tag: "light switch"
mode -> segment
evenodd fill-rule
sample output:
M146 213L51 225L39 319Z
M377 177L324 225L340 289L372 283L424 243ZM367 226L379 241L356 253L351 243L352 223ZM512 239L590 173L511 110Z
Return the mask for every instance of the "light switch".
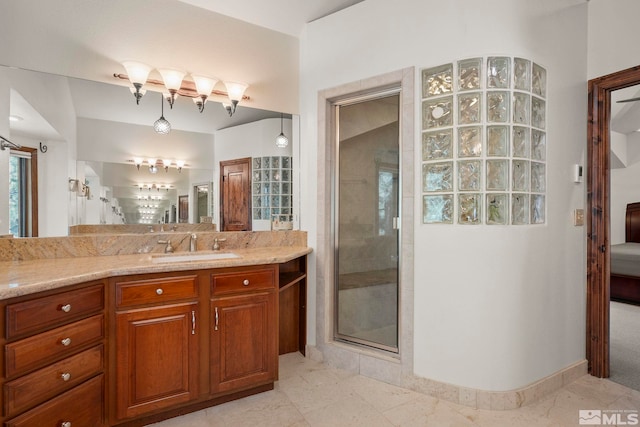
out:
M575 209L574 212L574 226L583 226L584 224L584 209Z

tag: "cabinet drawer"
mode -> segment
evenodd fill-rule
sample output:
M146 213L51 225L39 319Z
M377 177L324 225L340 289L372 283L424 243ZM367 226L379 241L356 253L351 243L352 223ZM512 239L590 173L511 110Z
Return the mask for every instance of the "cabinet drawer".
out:
M13 304L7 305L7 340L48 329L73 321L104 309L104 295L103 284L95 286L61 293Z
M172 277L116 283L116 304L118 308L139 305L171 302L171 301L197 298L198 292L197 275L188 276Z
M248 270L228 273L212 274L212 294L217 295L239 292L265 289L274 288L276 283L275 278L275 269L262 269L258 270Z
M5 345L6 378L11 378L74 353L78 349L104 338L104 315L98 315L83 320L12 343Z
M103 346L100 345L70 357L12 381L8 382L4 385L4 392L5 412L6 416L12 416L43 402L61 393L74 387L101 372L104 364L103 353Z
M103 374L99 376L87 381L71 390L5 423L5 427L59 427L63 425L90 427L103 426L104 414L103 402L104 398L103 387Z

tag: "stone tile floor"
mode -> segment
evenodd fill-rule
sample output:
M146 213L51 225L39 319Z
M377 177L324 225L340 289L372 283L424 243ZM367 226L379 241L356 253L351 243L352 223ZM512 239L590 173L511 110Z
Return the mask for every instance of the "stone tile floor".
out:
M607 380L586 375L534 404L516 410L500 411L478 410L445 401L348 372L333 368L305 358L297 352L280 356L280 378L274 390L154 424L157 427L200 427L223 426L235 427L292 426L364 426L368 427L385 426L471 426L490 427L579 426L579 410L601 410L640 411L640 392L625 387Z

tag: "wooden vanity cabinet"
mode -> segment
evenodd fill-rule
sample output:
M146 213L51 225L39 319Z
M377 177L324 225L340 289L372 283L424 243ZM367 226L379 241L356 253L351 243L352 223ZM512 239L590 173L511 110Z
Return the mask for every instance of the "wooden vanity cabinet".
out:
M0 301L0 325L1 365L0 380L3 390L0 421L3 426L85 427L104 426L139 426L271 389L278 375L279 316L285 316L286 349L304 349L304 315L306 256L288 263L120 276L45 292ZM279 301L285 301L286 310L279 312Z
M248 267L222 270L211 275L211 293L210 314L212 318L210 333L210 387L213 394L233 392L265 384L272 384L277 378L278 361L277 340L277 266Z
M101 426L105 425L104 394L105 350L105 284L102 280L58 290L0 301L2 312L0 327L3 332L0 342L3 348L0 360L3 366L2 385L2 420L4 426Z
M194 401L199 397L200 323L202 316L199 300L200 289L198 274L150 275L112 279L115 295L115 417L120 420L135 418Z
M306 256L303 256L279 265L279 355L298 351L305 356L306 348L306 303L307 263Z

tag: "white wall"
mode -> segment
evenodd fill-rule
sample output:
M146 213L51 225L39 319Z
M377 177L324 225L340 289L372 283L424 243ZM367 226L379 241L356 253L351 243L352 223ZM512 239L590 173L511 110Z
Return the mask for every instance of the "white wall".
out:
M215 133L214 157L216 162L213 170L215 195L214 206L214 222L220 224L219 200L220 194L220 162L223 161L249 157L276 156L291 156L293 148L298 142L297 136L292 133L292 119L283 119L283 131L289 139L289 145L285 148L278 148L275 144L275 139L280 133L281 119L265 119L260 121L221 130ZM251 227L255 231L270 229L270 221L254 220ZM294 187L294 200L297 198ZM295 200L294 202L294 214L295 210Z
M0 113L5 127L0 126L1 134L16 143L38 148L39 142L43 142L50 149L45 153L39 153L39 205L39 236L59 236L68 234L68 227L75 219L75 200L66 192L68 177L75 176L76 142L76 122L75 113L66 79L55 75L43 75L11 69L3 68L0 72L0 87L2 91L0 98ZM16 90L58 133L62 137L63 141L34 141L10 135L8 118L10 109L10 89ZM8 230L8 176L0 176L0 235ZM8 170L8 150L0 152L0 170ZM1 184L6 179L7 185Z
M21 146L39 149L39 143L42 142L47 148L46 153L37 152L38 183L38 237L68 236L67 214L69 208L68 204L67 147L67 143L63 141L41 141L14 135L11 140Z
M571 211L584 206L585 185L571 183L571 164L584 163L586 132L587 4L583 1L471 0L440 1L430 0L369 0L309 24L301 39L301 177L302 195L301 228L308 231L309 245L316 247L317 209L318 91L411 66L421 69L465 58L495 54L516 55L536 61L548 70L547 224L543 226L431 226L421 224L421 203L416 203L414 247L414 369L416 375L456 385L488 390L511 390L531 383L585 358L585 229L571 225ZM326 261L311 258L309 265L309 325L315 325L316 265ZM413 118L416 134L414 159L416 197L420 196L420 116L417 108ZM312 327L308 335L310 345L319 340ZM417 71L415 95L419 100L420 76Z
M638 18L640 14L640 3L636 0L589 0L588 64L588 80L635 66L640 65L640 46L637 33L638 25Z

